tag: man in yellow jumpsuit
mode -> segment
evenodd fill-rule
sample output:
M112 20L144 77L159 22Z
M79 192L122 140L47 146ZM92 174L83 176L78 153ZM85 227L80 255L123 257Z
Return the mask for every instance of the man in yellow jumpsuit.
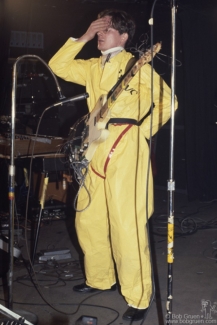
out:
M80 245L84 254L86 282L74 287L72 290L83 293L89 293L101 290L115 290L116 286L115 269L115 263L121 291L129 307L122 317L126 320L139 320L144 317L150 302L152 291L151 267L148 237L146 226L147 221L153 212L153 184L152 173L147 174L148 168L149 147L147 141L150 136L150 114L139 127L131 121L139 121L149 112L151 105L151 68L150 64L144 64L111 107L110 113L112 120L108 125L109 135L107 139L98 145L88 168L88 174L85 180L86 190L83 186L78 198L77 209L84 211L76 213L76 228ZM49 65L56 75L68 81L85 86L89 96L87 100L89 111L93 110L100 96L106 95L124 73L128 62L134 56L125 50L126 45L131 41L135 30L135 24L133 20L127 13L117 10L106 10L98 15L98 19L92 22L85 34L78 39L70 38L50 60ZM151 135L155 134L163 124L167 122L171 113L171 93L170 89L157 73L153 71L153 99L154 105ZM98 48L102 54L99 58L93 58L88 60L74 59L88 41L92 40L96 35L98 39ZM89 191L92 203L85 209L89 200L86 188ZM148 181L148 196L146 196L147 186Z

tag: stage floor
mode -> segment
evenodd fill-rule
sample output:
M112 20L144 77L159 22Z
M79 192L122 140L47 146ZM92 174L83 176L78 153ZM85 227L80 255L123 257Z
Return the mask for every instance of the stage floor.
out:
M82 316L88 316L97 318L97 325L110 325L131 324L122 320L122 315L128 307L118 288L115 292L103 292L85 295L73 292L72 287L83 282L84 278L82 267L82 255L77 240L74 227L74 213L60 220L43 221L41 225L33 276L35 285L32 282L24 261L28 260L24 230L19 236L15 236L21 250L23 258L16 259L14 265L12 293L14 311L27 311L37 316L39 325L75 325L77 320ZM209 202L188 202L186 193L174 193L175 236L172 286L173 292L172 315L172 324L217 324L217 293L216 289L217 261L217 234L216 230L217 222L217 201ZM151 219L150 226L150 235L152 250L153 271L155 282L155 294L144 324L149 325L161 325L166 324L167 282L168 271L167 258L167 229L168 207L168 191L155 189L155 212ZM38 263L38 255L41 251L56 250L62 254L63 249L70 250L71 257L67 259L49 260L42 263ZM0 278L0 304L7 307L7 290L4 279ZM28 223L27 237L29 246L31 229ZM139 325L142 321L130 323ZM23 229L21 223L19 229Z

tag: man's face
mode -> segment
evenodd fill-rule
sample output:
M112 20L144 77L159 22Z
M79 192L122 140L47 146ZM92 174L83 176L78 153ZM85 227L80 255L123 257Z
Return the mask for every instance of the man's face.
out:
M124 47L126 40L127 34L121 34L115 29L111 27L109 27L104 31L100 31L97 33L98 39L98 49L102 51L105 51L111 48L117 47L120 46ZM109 16L106 16L106 18L108 17L108 19L110 18Z

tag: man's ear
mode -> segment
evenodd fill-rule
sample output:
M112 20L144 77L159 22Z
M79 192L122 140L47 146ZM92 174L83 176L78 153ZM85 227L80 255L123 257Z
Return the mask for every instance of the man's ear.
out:
M124 33L122 34L121 35L121 42L123 46L123 48L126 43L128 39L128 33Z

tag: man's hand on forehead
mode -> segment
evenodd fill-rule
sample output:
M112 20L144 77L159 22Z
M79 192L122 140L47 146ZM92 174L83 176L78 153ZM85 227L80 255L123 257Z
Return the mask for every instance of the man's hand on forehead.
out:
M103 32L108 30L108 29L111 25L111 17L107 16L103 17L102 17L92 22L89 27L85 34L81 37L80 37L78 41L82 41L86 42L94 38L95 35L99 32Z
M97 31L107 31L110 26L111 28L111 17L107 16L103 17L99 19L100 30Z

